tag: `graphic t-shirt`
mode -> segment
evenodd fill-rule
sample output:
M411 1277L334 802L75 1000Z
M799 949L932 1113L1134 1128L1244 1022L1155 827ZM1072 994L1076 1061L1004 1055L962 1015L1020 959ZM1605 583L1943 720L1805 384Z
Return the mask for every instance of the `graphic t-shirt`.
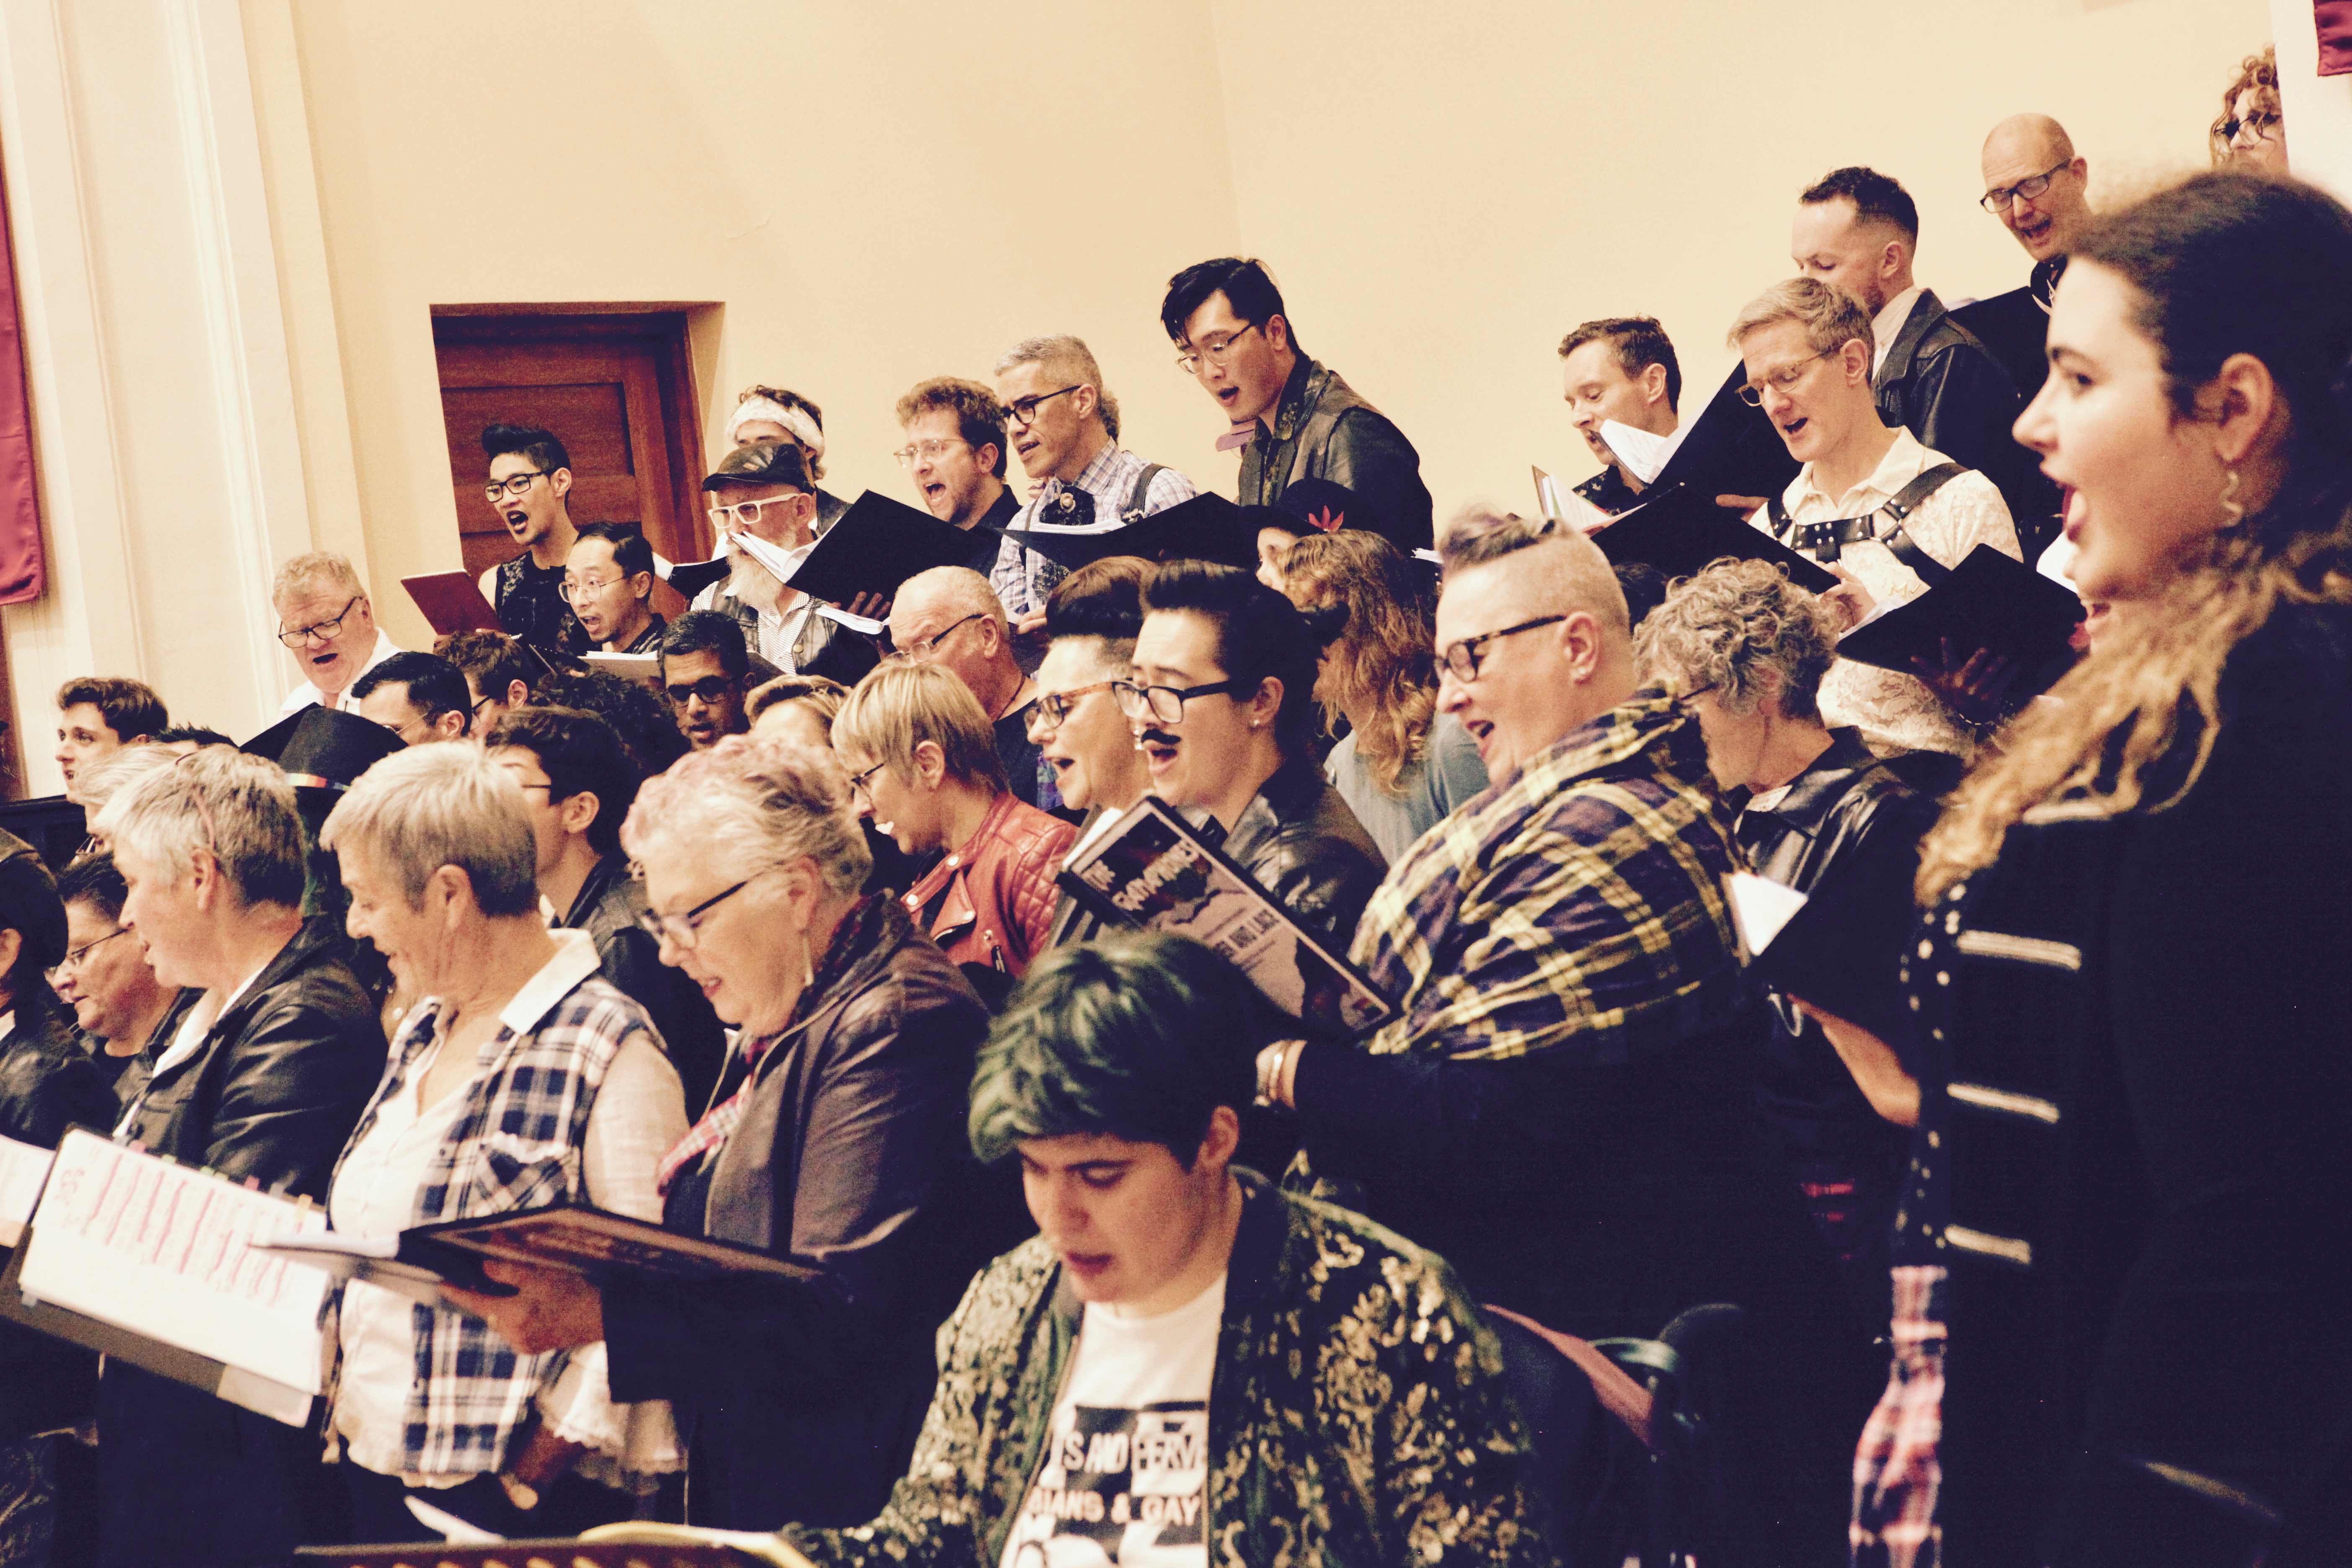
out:
M1207 1436L1207 1405L1225 1287L1223 1275L1205 1291L1181 1308L1147 1319L1120 1318L1101 1304L1087 1304L1073 1363L1054 1414L1044 1457L1004 1549L1001 1568L1206 1568L1203 1511Z

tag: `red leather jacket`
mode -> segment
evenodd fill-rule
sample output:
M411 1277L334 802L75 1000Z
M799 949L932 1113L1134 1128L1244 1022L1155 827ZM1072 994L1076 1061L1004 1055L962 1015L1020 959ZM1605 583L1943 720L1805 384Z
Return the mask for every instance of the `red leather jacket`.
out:
M957 963L981 964L1020 977L1034 955L1047 946L1057 891L1055 878L1076 835L1073 826L1004 793L969 841L950 851L901 900L910 918Z

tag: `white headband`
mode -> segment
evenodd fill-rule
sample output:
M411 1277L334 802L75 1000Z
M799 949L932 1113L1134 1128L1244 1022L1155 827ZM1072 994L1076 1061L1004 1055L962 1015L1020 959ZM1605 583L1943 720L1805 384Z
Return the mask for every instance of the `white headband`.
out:
M742 425L752 420L766 420L782 426L814 458L822 458L825 442L821 430L804 410L787 406L767 397L755 395L743 399L730 416L727 428L727 439L732 444Z

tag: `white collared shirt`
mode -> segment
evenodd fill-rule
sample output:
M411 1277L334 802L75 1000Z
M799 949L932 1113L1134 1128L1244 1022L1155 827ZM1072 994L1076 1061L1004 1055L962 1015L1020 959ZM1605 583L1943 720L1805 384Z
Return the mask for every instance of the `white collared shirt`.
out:
M366 664L342 690L331 696L309 682L299 685L282 700L278 715L281 719L292 716L304 707L318 704L340 710L349 710L351 707L351 690L365 674L401 650L379 626L375 642Z
M1858 725L1876 749L1890 745L1968 755L1972 744L1946 705L1917 678L1841 659L1833 664L1820 690L1822 717L1831 727ZM1903 521L1904 531L1926 553L1947 567L1957 565L1980 542L2015 557L2022 555L2013 524L1998 489L1982 475L1969 469L1946 482ZM1813 465L1807 463L1783 494L1783 505L1797 523L1865 516L1888 502L1919 474L1950 459L1921 444L1907 429L1895 428L1892 444L1870 477L1838 497L1830 497L1815 484ZM1843 545L1839 563L1861 581L1880 607L1909 600L1927 591L1924 583L1885 545L1874 540ZM1769 512L1759 511L1755 526L1769 530Z
M1923 287L1916 285L1890 300L1873 320L1874 353L1873 367L1874 378L1884 363L1924 290Z

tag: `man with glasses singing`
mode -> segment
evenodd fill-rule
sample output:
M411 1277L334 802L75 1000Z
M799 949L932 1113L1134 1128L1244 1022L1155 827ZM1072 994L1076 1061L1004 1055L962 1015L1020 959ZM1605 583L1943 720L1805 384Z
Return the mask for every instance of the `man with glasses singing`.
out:
M305 679L282 702L278 715L282 719L314 702L340 710L351 708L348 692L359 676L401 650L375 625L369 598L350 562L337 553L313 552L294 557L281 566L272 584L271 599L278 619L278 637L297 659Z
M2046 375L2044 351L2052 296L2075 237L2095 216L2086 199L2087 161L2077 155L2064 127L2048 115L2027 113L2011 116L1992 128L1983 147L1981 162L1985 190L1979 205L2011 233L2034 263L2024 288L1955 309L1953 318L1984 342L2000 360L2021 395L2030 400Z
M720 612L738 623L746 650L773 667L773 673L814 673L851 685L875 665L877 656L870 645L820 612L817 600L791 588L737 540L745 535L771 548L795 567L814 548L819 500L803 448L791 443L757 443L735 447L703 482L710 521L730 560L730 576L706 588L693 600L693 609Z
M907 442L894 455L916 483L923 503L933 516L971 535L971 554L961 563L985 575L995 563L1003 543L1002 533L1020 509L1019 500L1004 482L1009 448L1005 437L1006 413L993 392L977 382L944 375L921 382L898 400L896 411Z
M594 648L607 653L657 654L667 622L651 609L651 596L656 577L653 552L637 525L628 523L595 522L581 526L565 565L562 589Z
M1870 320L1853 298L1811 278L1777 283L1743 310L1730 331L1748 378L1741 395L1761 406L1803 468L1755 524L1820 561L1843 581L1826 598L1848 628L1882 605L1910 600L1981 542L2017 556L2019 542L2002 497L1989 479L1919 442L1908 429L1883 424L1870 380ZM1858 726L1874 750L1933 751L1966 758L1973 748L1968 721L1992 718L2005 677L1994 660L1955 649L1956 667L1929 673L1936 682L1840 659L1822 685L1821 706L1831 726Z
M901 585L887 617L895 662L937 663L969 687L992 726L996 749L1013 796L1044 811L1060 811L1064 805L1027 728L1039 689L1015 658L1004 608L986 578L967 568L947 565L918 574Z
M522 552L480 574L479 586L509 634L550 653L572 655L585 651L591 642L562 590L566 561L578 535L568 511L568 494L573 480L565 447L551 430L496 422L484 428L479 438L488 462L486 499Z
M1331 369L1306 356L1296 343L1278 289L1261 261L1227 257L1194 265L1171 278L1160 311L1162 325L1180 351L1178 365L1199 381L1234 426L1219 446L1243 447L1238 500L1241 505L1274 506L1294 481L1318 477L1345 487L1357 498L1359 513L1349 522L1380 532L1405 552L1431 547L1433 502L1419 472L1418 454L1400 430Z
M1128 523L1169 509L1198 493L1189 478L1118 447L1118 405L1105 386L1099 366L1083 341L1070 335L1027 339L1005 352L996 366L996 391L1007 412L1010 441L1035 489L1009 527L1024 531L1038 521L1063 521L1068 507L1055 504L1066 489L1084 493L1089 521ZM1007 540L989 578L1018 636L1032 637L1042 630L1046 598L1067 569Z

